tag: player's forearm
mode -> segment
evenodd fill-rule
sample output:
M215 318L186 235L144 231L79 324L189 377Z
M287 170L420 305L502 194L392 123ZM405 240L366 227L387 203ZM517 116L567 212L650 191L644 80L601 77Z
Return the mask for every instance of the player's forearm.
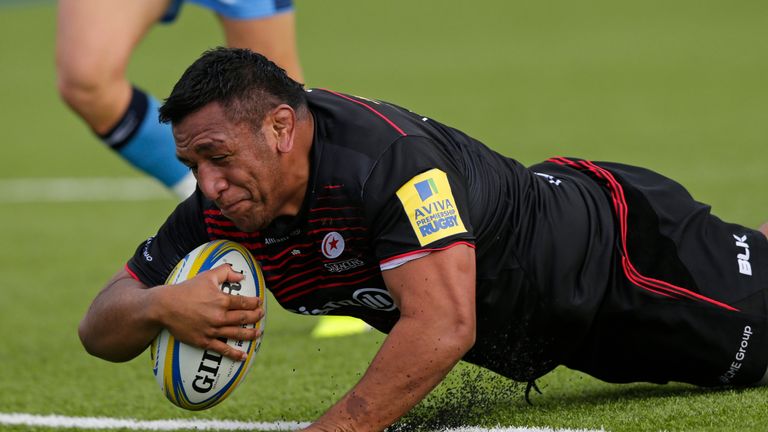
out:
M151 314L152 297L155 293L131 278L115 277L94 300L79 326L78 332L84 347L91 354L106 360L118 362L130 360L143 352L161 328L159 323Z
M405 414L428 394L446 375L474 343L474 326L461 326L448 331L441 329L430 332L430 325L413 318L401 318L387 338L360 382L307 430L330 431L379 431L390 425Z

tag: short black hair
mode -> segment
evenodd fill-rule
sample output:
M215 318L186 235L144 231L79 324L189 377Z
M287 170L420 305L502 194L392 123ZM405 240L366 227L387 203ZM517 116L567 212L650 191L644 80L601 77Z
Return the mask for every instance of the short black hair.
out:
M227 118L234 122L248 121L260 123L268 110L282 103L287 104L297 111L306 104L306 95L303 85L290 78L285 71L262 55L246 49L218 47L204 52L183 74L159 111L160 122L177 124L190 114L213 102L218 102L224 107Z

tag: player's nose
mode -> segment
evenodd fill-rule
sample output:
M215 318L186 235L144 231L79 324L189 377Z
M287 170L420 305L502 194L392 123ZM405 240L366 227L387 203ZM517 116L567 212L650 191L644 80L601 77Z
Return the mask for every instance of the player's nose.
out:
M202 164L198 166L197 177L198 184L201 190L206 197L211 200L217 200L223 191L227 189L228 183L220 169L211 166L207 164Z

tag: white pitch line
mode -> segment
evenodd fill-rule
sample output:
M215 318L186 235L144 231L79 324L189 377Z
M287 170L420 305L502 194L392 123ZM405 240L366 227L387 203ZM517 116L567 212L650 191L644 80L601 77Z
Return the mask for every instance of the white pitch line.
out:
M296 430L308 426L308 422L249 422L222 420L213 420L199 419L195 420L183 419L151 420L142 420L126 418L90 417L71 417L55 415L37 415L18 413L0 413L0 425L6 425L71 429L117 429L161 431L187 430L191 429L198 430L222 430L231 431L244 430L277 431Z
M166 200L175 198L171 192L166 189L157 181L149 178L140 177L106 178L22 178L0 179L0 204L13 203L58 202L104 202Z
M296 430L309 426L308 422L289 421L279 422L249 422L226 420L211 420L203 419L193 420L185 419L143 420L124 418L94 417L73 417L54 415L38 415L19 413L0 413L0 425L70 429L120 429L150 431L198 430L216 430L235 431L242 430L279 431ZM503 427L499 426L494 428L468 427L449 429L445 432L605 432L604 429L595 430L579 429L559 429L535 427Z

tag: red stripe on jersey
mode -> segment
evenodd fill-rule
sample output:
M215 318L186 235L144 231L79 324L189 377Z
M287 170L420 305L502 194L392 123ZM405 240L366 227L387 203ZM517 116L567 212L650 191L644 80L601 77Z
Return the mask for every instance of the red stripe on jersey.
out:
M293 273L286 278L284 274L276 275L272 275L266 278L266 282L270 283L270 290L273 292L277 292L280 287L291 281L301 277L318 271L318 267L313 267L304 270L297 273ZM302 267L306 267L306 263L302 263ZM273 284L271 283L277 281L277 282Z
M310 209L310 212L329 211L347 210L352 209L358 209L358 207L351 206L348 206L344 207L318 207Z
M307 232L307 234L313 234L325 232L332 232L355 231L366 231L368 228L362 227L335 227L321 228L313 230Z
M271 291L280 294L290 291L292 287L304 284L303 282L296 283L296 280L304 276L314 273L316 273L324 267L321 266L316 266L297 273L292 274L286 277L282 275L275 275L268 279L267 282L271 282L277 280L278 282L270 286ZM327 277L336 276L334 277L355 275L360 273L360 271L347 274L321 275L309 280L310 281L315 281ZM284 287L290 282L295 284ZM367 269L363 268L361 271Z
M561 157L548 159L549 161L560 165L564 165L579 170L591 172L594 176L607 182L611 195L613 205L619 221L619 225L623 271L629 280L638 287L654 293L673 298L687 298L692 300L705 302L732 311L740 310L724 303L667 282L642 275L634 266L631 261L627 250L628 208L622 185L617 181L611 172L589 161L573 160Z
M313 219L310 219L306 222L311 223L315 223L319 222L324 223L329 223L334 221L355 220L360 220L364 218L361 216L354 216L352 217L325 217Z
M203 212L206 215L220 216L222 215L221 210L217 209L208 209Z
M286 258L283 262L271 265L262 265L262 270L267 271L275 270L276 269L283 270L283 274L288 270L298 267L303 267L307 266L323 259L319 255L306 261L298 262L288 265L286 265L289 260L295 256L291 256ZM282 277L282 274L273 276L273 278L278 278Z
M299 249L306 248L310 247L314 243L310 242L309 243L293 244L289 245L282 251L276 254L270 254L269 257L270 261L278 259L288 253L294 250ZM265 258L260 258L263 259Z
M239 243L243 246L247 248L253 255L254 253L254 259L261 260L265 258L260 258L256 256L254 250L260 249L264 247L263 243L254 242L250 242L240 241ZM214 240L221 238L219 237L214 237L216 236L210 238Z
M407 136L407 134L399 127L387 117L372 107L364 103L357 100L336 92L326 89L322 88L319 90L322 90L352 102L362 106L366 108L378 116L386 122L392 127L399 133L403 136Z
M255 233L247 233L240 231L230 231L209 227L208 226L207 231L210 234L232 237L237 238L246 238L251 239L260 237Z
M320 289L331 288L340 286L355 285L367 281L372 278L370 277L363 278L351 281L315 286L306 290L299 292L293 294L285 297L280 297L276 295L275 296L279 301L286 302L310 293L316 291Z
M398 259L404 258L409 256L426 252L432 252L446 250L458 245L464 245L468 246L473 249L475 249L475 245L471 243L464 241L458 241L447 246L439 248L428 248L420 249L397 255L381 260L379 264L384 264L391 261Z
M317 289L350 284L347 282L338 282L335 284L314 284L314 282L332 279L341 279L342 281L351 277L367 273L373 273L362 280L366 280L371 276L378 273L378 269L374 267L365 268L365 267L358 271L346 274L320 275L288 286L280 290L276 290L273 286L269 289L277 296L281 296L296 289L309 284L317 285Z
M141 282L137 275L129 268L127 264L125 264L124 268L131 277L137 281Z
M254 258L262 262L262 269L266 271L267 270L281 269L291 260L293 259L310 256L311 255L308 251L307 253L301 253L294 255L293 254L289 255L282 261L278 263L274 261L273 257L266 255L261 255L257 258L255 255ZM308 263L316 261L322 259L318 256L308 261L299 262L299 266L302 266ZM296 264L292 264L292 265L286 268L296 267Z
M234 223L230 220L223 220L206 217L204 220L205 223L214 224L214 225L223 226L233 227Z

